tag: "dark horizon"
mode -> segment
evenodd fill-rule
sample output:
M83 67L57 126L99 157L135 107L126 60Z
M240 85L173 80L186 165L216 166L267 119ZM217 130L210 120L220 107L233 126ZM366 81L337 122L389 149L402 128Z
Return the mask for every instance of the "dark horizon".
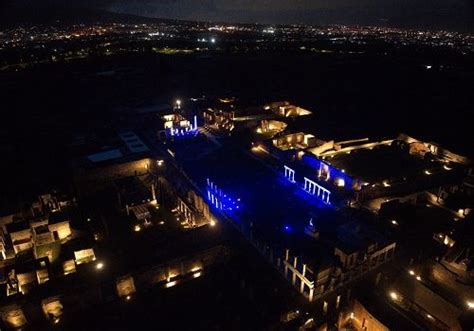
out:
M423 0L410 1L402 0L386 0L381 3L365 0L357 6L353 5L350 0L339 0L328 3L321 1L301 1L296 5L284 0L273 1L270 5L261 0L255 2L245 1L210 0L206 1L178 0L133 1L129 2L120 0L78 1L51 0L45 3L40 4L33 0L22 0L20 1L8 1L0 6L0 18L14 22L22 22L63 18L70 19L89 19L94 10L104 10L113 14L124 14L156 19L171 19L193 21L224 22L233 23L256 23L274 25L296 24L309 25L328 25L335 24L385 26L412 29L439 30L448 30L473 33L474 29L474 5L472 1L460 0L437 1ZM87 9L92 11L77 11L78 8Z

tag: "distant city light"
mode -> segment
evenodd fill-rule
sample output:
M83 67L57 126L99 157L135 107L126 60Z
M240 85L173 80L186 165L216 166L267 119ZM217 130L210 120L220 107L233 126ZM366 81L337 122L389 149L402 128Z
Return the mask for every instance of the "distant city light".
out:
M391 224L397 226L398 224L399 223L395 220L391 220Z
M421 281L421 276L417 275L416 278L418 281Z
M99 270L103 269L104 265L102 262L98 262L96 265L96 269Z
M141 229L140 225L135 225L134 230L136 232L142 231L141 230Z
M131 296L129 295L128 296L127 294L126 299L128 302L131 298Z
M391 185L388 180L384 180L383 182L383 186L386 187L390 187Z
M433 173L429 170L425 170L424 172L426 175L430 175Z
M216 43L216 39L215 38L211 38L210 41L213 45L214 44Z

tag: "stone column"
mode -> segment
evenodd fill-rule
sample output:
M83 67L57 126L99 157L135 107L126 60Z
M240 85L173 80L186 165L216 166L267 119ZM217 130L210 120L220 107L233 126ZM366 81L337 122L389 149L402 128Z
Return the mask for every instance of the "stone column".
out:
M304 292L305 283L302 278L301 280L300 289L300 293L303 294ZM306 263L305 265L304 263L302 272L303 278L305 277L306 269Z
M293 266L295 270L292 270L293 274L292 275L292 284L294 285L296 284L296 280L297 274L296 275L297 263L297 256L295 256L294 259Z

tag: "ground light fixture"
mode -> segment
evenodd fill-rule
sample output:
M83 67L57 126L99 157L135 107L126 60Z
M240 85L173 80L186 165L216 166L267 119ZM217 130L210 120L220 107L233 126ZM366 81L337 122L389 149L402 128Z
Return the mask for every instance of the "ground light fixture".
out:
M395 301L397 301L399 298L398 294L396 292L392 291L389 293L390 298Z

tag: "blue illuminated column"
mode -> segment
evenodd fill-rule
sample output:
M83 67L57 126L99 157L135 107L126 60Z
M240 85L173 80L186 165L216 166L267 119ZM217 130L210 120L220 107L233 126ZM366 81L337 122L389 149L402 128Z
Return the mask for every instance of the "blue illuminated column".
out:
M295 176L295 171L287 166L285 164L284 168L285 172L285 176L290 182L295 183L294 174Z
M311 181L307 178L305 176L304 181L304 190L308 192L309 193L310 193L310 189Z
M235 209L239 209L240 207L239 205L240 199L236 199L236 200L229 196L213 182L208 178L207 181L208 199L211 203L211 205L218 209L225 211L232 211Z
M306 177L304 177L304 190L309 193L313 195L315 195L324 202L328 204L331 202L329 202L330 194L331 192L325 188L319 185L315 182L311 180Z

